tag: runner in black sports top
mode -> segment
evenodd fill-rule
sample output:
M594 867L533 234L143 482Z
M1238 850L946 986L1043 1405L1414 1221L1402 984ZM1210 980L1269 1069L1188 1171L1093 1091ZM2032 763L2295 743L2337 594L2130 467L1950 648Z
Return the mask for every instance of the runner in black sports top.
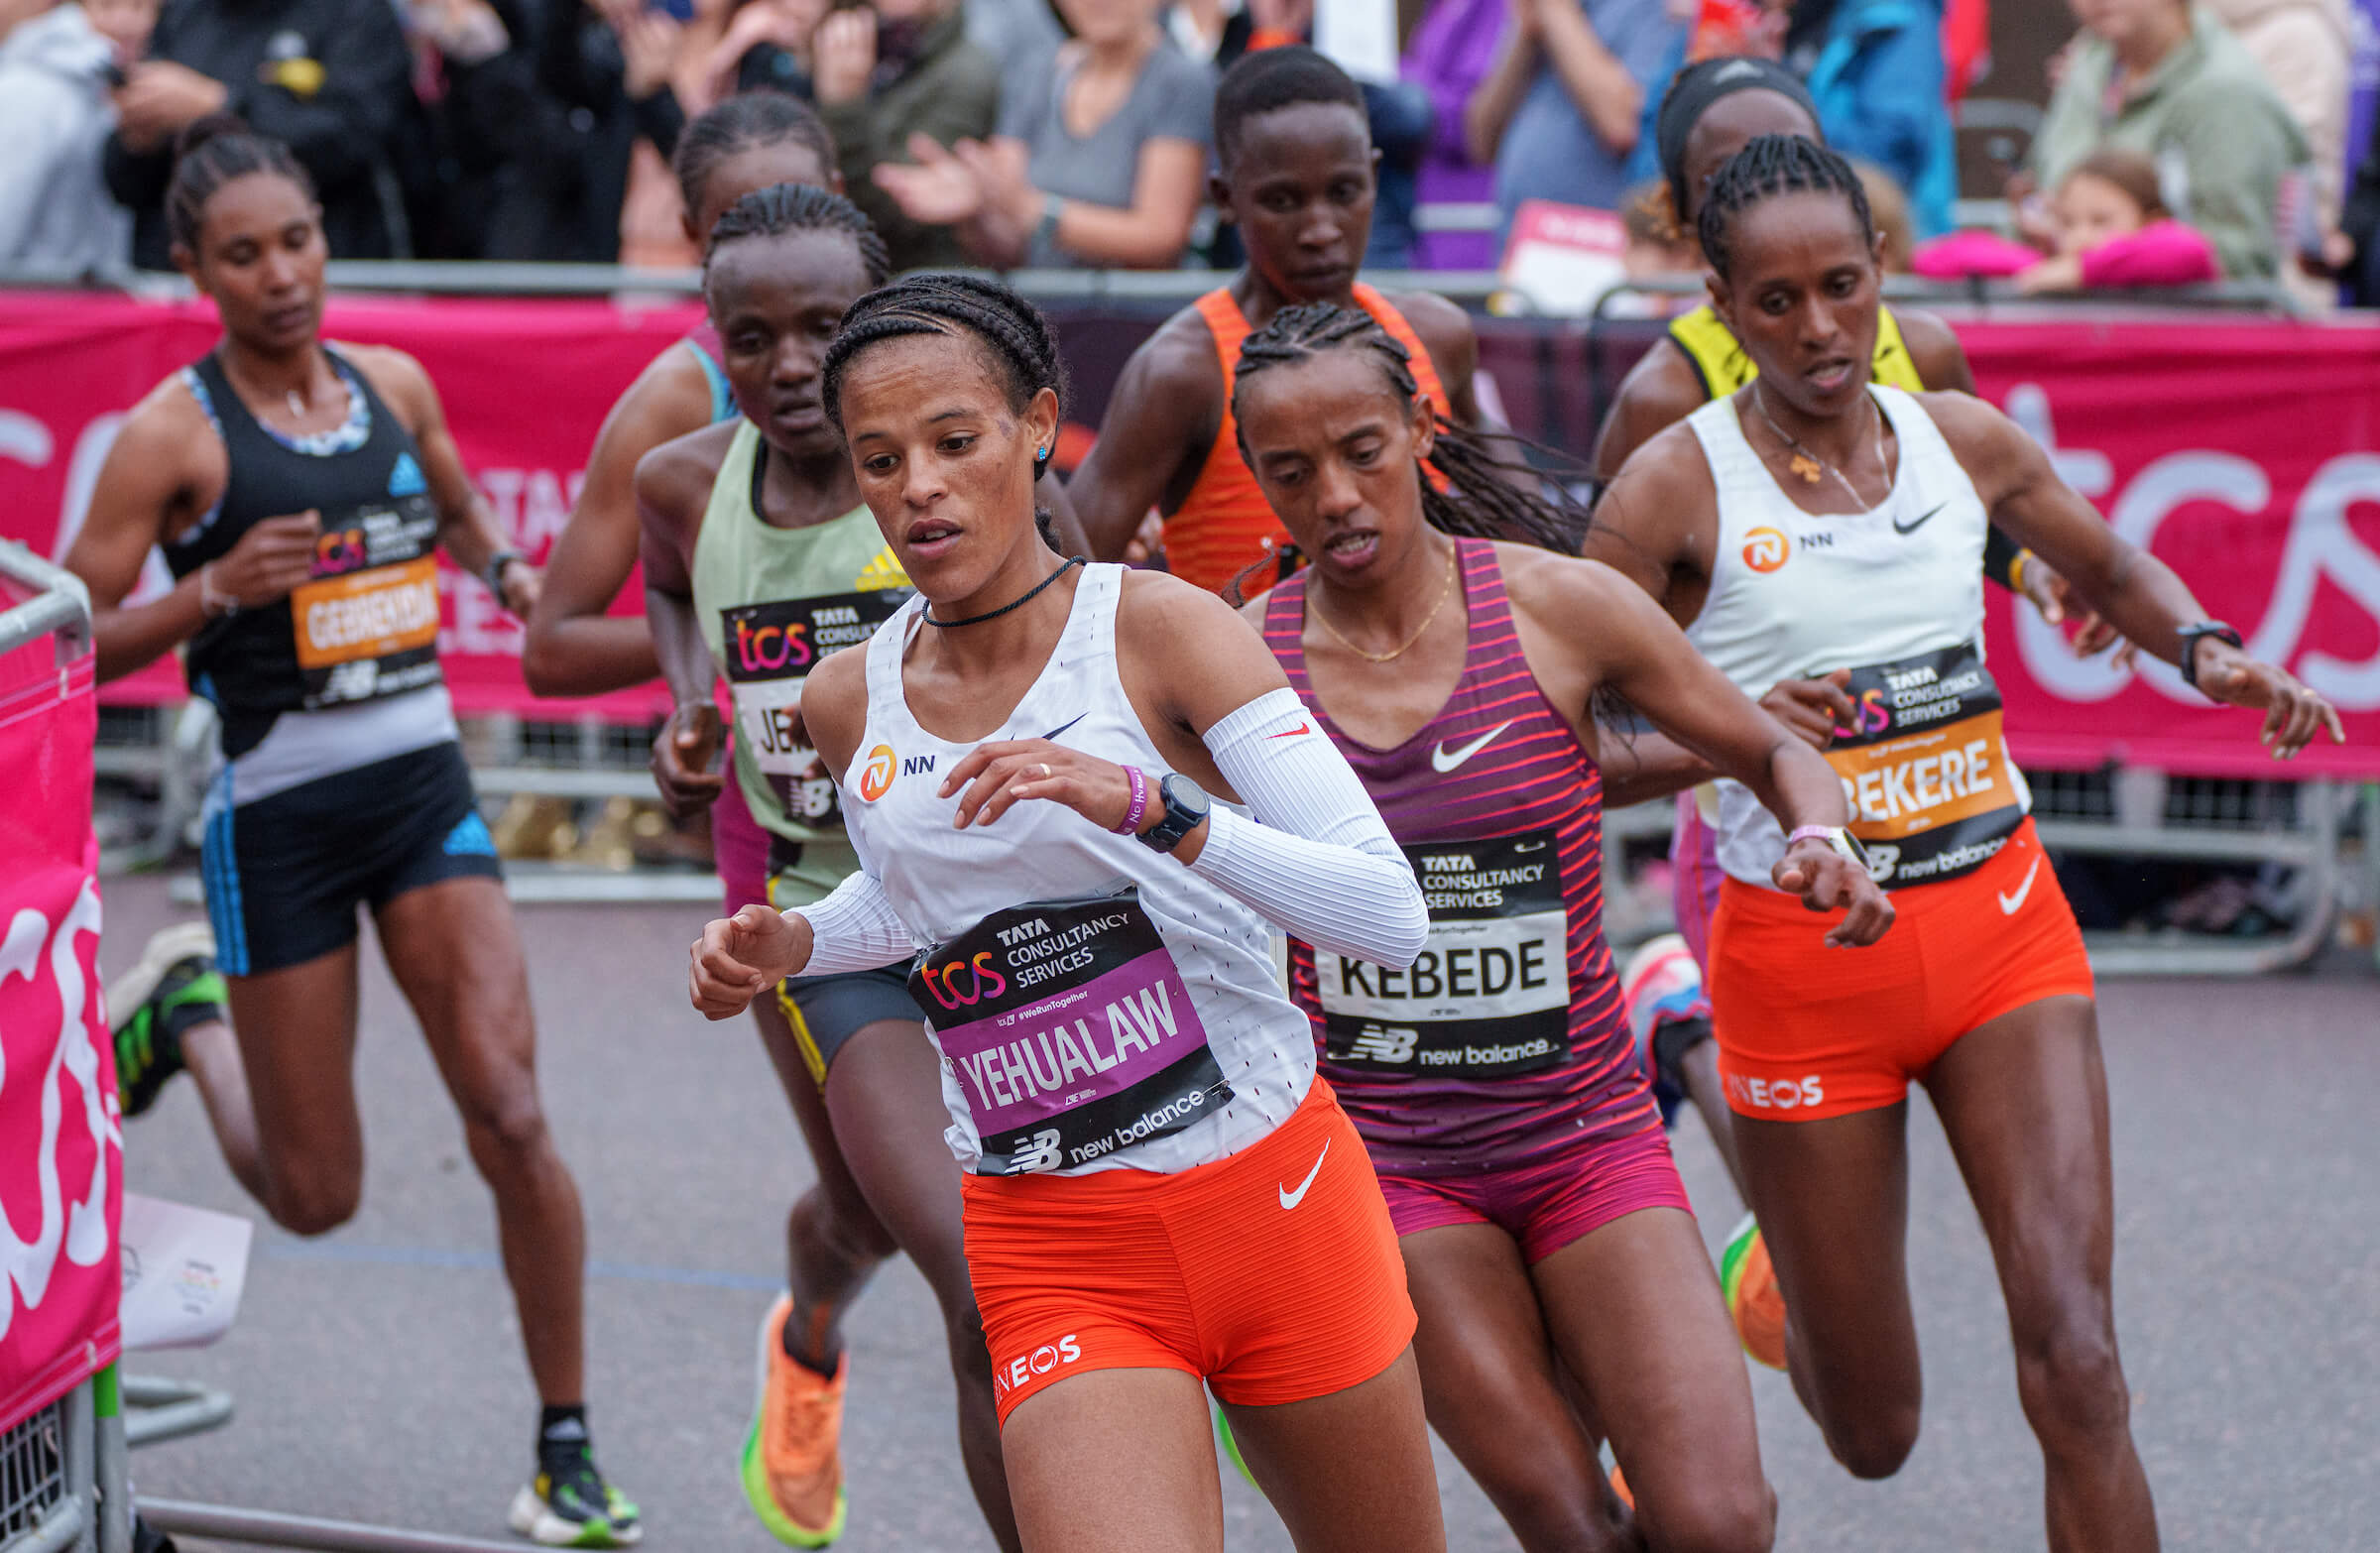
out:
M231 1169L280 1225L302 1236L328 1232L353 1215L362 1189L363 1139L352 1079L358 980L356 907L370 906L387 959L461 1114L472 1158L494 1191L502 1249L534 1375L544 1403L535 1479L512 1503L513 1528L551 1546L624 1547L642 1535L637 1509L596 1471L583 1405L583 1229L577 1191L546 1131L534 1072L536 1038L522 950L439 671L436 548L486 579L519 615L535 605L538 576L517 558L469 482L431 383L412 358L384 347L326 347L319 338L326 251L310 180L284 146L216 119L188 131L167 198L177 263L216 304L225 334L214 352L161 384L131 414L107 459L67 564L91 589L100 676L116 678L185 645L191 687L221 711L220 759L205 808L203 881L237 1047L217 1007L191 999L208 972L197 945L157 983L157 1007L134 1018L127 1111L138 1111L186 1055ZM178 582L161 599L127 605L149 549L161 544Z

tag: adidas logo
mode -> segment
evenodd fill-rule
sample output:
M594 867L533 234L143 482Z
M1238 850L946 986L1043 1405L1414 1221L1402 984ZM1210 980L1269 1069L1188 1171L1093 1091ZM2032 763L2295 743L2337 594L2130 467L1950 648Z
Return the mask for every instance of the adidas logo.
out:
M857 575L854 586L857 591L874 591L892 588L905 588L912 585L891 548L887 546Z
M388 488L388 496L400 498L423 494L426 489L425 479L414 455L409 451L401 452L391 472Z

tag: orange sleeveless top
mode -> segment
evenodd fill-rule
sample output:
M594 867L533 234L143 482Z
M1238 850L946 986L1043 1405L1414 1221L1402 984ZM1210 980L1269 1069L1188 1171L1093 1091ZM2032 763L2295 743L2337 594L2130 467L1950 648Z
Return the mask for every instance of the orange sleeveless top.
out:
M1251 328L1227 288L1200 297L1195 304L1213 334L1227 392L1215 441L1186 500L1163 524L1165 553L1170 571L1200 587L1220 593L1240 573L1288 542L1288 537L1241 455L1230 394L1242 347ZM1429 352L1403 315L1377 290L1359 282L1353 290L1355 299L1406 349L1416 384L1442 419L1451 417L1450 404ZM1260 569L1246 585L1251 595L1273 585L1278 575Z

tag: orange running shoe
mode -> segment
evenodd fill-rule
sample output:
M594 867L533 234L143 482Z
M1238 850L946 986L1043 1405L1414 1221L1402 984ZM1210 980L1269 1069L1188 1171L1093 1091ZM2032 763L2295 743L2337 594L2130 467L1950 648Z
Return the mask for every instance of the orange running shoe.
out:
M1780 1373L1787 1369L1785 1302L1755 1219L1748 1213L1732 1233L1722 1256L1720 1269L1724 1294L1743 1351L1756 1362Z
M742 1457L740 1478L748 1502L764 1526L779 1541L794 1547L822 1548L836 1541L845 1529L847 1510L839 1452L839 1437L848 1369L847 1354L830 1380L790 1358L783 1348L783 1331L792 1311L790 1296L778 1296L761 1325L759 1398Z
M1622 1469L1615 1464L1609 1469L1608 1480L1613 1494L1626 1509L1632 1511L1636 1508L1633 1494L1626 1482Z

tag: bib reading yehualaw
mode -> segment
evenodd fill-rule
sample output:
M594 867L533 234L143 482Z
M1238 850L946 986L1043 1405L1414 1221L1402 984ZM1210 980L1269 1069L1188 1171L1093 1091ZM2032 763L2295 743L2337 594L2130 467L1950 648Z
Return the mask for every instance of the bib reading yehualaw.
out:
M918 957L908 990L933 1028L947 1065L955 1071L981 1140L977 1172L999 1176L1079 1166L1130 1145L1183 1131L1232 1098L1175 961L1141 904L1136 888L1093 899L1031 902L994 912L960 935Z
M738 426L714 484L697 540L691 572L694 604L708 645L729 686L734 724L734 764L738 787L758 822L772 834L775 901L786 907L817 900L856 866L842 829L836 785L807 740L799 714L802 689L814 664L833 651L863 643L910 594L907 582L866 507L802 529L775 528L759 517L757 489L763 467L759 431L747 421Z
M1876 882L1891 887L1933 883L1962 876L1988 861L2023 820L2026 811L2003 743L2001 697L1977 648L1969 643L1852 671L1846 691L1854 706L1852 729L1838 728L1825 757L1841 776L1852 817L1850 829L1863 841Z
M1410 969L1398 970L1316 950L1314 964L1328 1059L1383 1071L1451 1073L1478 1078L1528 1072L1554 1065L1569 1052L1569 923L1555 832L1547 828L1516 835L1405 846L1431 916L1427 942Z

